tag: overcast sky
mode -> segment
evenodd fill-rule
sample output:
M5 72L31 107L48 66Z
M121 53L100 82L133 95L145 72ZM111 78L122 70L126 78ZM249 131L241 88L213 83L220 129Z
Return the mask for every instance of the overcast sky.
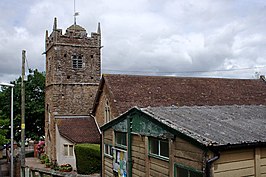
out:
M134 74L192 76L209 77L255 78L255 73L266 74L266 0L260 0L134 0L76 0L76 9L80 14L77 19L77 23L85 28L89 34L96 31L98 22L101 22L102 34L102 61L103 73L129 73ZM0 6L1 10L0 23L0 81L8 82L18 77L21 72L21 53L24 48L27 52L28 67L34 69L45 70L45 55L41 55L44 50L45 29L51 32L54 17L58 17L58 28L65 29L73 24L73 0L0 0Z

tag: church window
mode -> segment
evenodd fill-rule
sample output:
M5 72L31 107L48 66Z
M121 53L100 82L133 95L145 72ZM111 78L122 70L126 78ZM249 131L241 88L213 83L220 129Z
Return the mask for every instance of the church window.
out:
M72 54L72 65L73 69L80 69L84 66L83 65L82 55L78 55L74 54L73 56Z
M51 71L51 58L48 58L47 64L48 68L48 71L47 72Z
M52 123L51 122L51 114L50 113L49 104L47 104L46 109L48 113L48 124Z
M109 102L110 101L106 100L105 105L104 113L105 123L109 122L111 119L111 114Z

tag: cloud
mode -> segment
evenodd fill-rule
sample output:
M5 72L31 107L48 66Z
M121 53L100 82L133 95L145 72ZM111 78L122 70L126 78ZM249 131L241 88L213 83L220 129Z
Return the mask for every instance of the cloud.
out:
M97 22L101 22L103 38L102 60L103 72L143 74L162 74L188 76L229 77L237 77L252 78L255 72L265 73L266 54L265 48L266 2L259 0L250 1L244 0L226 0L222 1L204 0L200 1L194 0L138 0L134 1L126 0L102 0L96 1L76 0L76 8L80 15L77 19L78 24L87 29L88 34L96 30ZM73 1L57 0L59 1L45 0L34 1L26 0L2 0L0 4L2 15L0 19L0 81L7 81L19 75L21 66L21 51L26 48L29 67L44 70L45 58L41 54L44 49L44 36L47 29L51 32L54 17L58 17L58 27L64 30L73 23ZM231 71L213 72L214 70L235 69ZM205 72L191 72L193 71L207 71ZM252 68L245 70L240 68Z

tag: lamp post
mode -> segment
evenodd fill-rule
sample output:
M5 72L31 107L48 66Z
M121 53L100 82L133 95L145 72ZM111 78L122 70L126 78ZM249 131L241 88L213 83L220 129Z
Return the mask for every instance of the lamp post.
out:
M5 83L0 83L0 86L4 86L11 87L11 155L10 153L11 157L11 173L10 177L14 177L14 170L13 172L14 168L13 157L14 156L13 152L14 154L14 137L13 132L14 134L13 129L13 89L14 85L13 84Z

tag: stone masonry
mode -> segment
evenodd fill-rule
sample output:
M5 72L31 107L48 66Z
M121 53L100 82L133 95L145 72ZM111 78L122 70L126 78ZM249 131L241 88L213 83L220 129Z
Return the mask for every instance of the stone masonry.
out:
M56 161L56 127L55 129L56 121L55 116L76 116L87 115L90 113L100 80L101 74L101 37L100 24L98 24L97 32L92 32L89 38L86 31L83 27L75 24L66 29L66 33L62 35L62 29L57 29L57 19L55 19L52 33L48 37L48 31L46 31L45 47L46 61L46 75L45 110L45 126L46 148L46 152L52 161Z

